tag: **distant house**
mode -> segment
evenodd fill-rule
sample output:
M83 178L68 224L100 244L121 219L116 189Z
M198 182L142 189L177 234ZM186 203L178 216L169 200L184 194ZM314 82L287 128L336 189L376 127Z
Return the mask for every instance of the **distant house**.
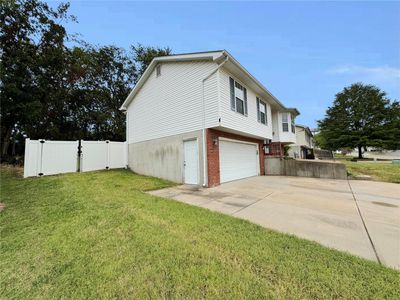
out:
M313 149L315 144L314 142L313 135L309 127L301 125L295 125L296 131L296 143L290 145L289 154L289 156L296 158L305 159L309 159L314 158L313 155Z
M264 174L264 155L282 155L284 145L296 142L295 127L295 117L300 113L295 109L286 107L276 98L234 58L226 51L215 51L175 55L155 58L144 73L121 107L126 113L127 141L129 145L129 167L137 173L159 177L180 183L195 184L206 186L212 186L237 179Z

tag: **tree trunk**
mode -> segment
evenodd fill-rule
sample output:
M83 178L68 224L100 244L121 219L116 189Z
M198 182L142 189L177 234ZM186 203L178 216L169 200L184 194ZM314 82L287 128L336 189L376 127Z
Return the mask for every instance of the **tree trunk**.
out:
M358 145L358 158L361 159L363 158L362 153L362 146L360 145Z
M12 131L12 127L9 127L3 139L3 144L2 151L1 153L3 157L7 154L10 142L10 139Z

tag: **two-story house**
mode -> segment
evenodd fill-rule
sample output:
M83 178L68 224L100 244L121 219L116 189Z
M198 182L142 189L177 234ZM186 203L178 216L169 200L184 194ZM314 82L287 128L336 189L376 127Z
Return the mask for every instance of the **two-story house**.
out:
M296 158L305 159L313 159L314 157L313 153L314 143L313 135L309 127L301 125L295 125L296 137L296 143L290 145L289 156Z
M227 181L264 174L264 153L271 155L281 155L282 145L295 142L294 117L300 113L295 109L287 108L275 97L236 60L226 50L216 51L175 55L155 58L148 67L121 107L126 113L126 124L129 168L138 173L167 179L178 183L197 184L205 186L214 186Z

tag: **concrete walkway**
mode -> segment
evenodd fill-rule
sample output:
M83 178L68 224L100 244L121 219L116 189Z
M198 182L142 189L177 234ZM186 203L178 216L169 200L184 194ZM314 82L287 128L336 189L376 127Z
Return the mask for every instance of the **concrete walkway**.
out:
M154 191L151 194L173 199L248 220L265 227L292 234L341 250L372 260L377 261L394 268L400 269L400 185L387 183L367 181L355 181L276 176L259 176L223 184L217 187L206 189L187 186L182 186Z

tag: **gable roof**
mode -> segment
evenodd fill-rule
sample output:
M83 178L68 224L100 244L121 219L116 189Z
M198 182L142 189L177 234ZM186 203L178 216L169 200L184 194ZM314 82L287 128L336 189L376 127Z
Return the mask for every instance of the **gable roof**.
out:
M130 103L156 67L158 63L165 62L197 61L207 60L213 61L219 64L226 60L224 66L232 75L237 77L255 91L261 97L267 98L269 103L278 109L290 112L295 115L300 115L299 111L295 108L287 108L274 96L252 75L228 52L225 50L217 50L215 51L199 52L170 55L170 56L155 57L145 71L122 105L120 110L126 110Z

